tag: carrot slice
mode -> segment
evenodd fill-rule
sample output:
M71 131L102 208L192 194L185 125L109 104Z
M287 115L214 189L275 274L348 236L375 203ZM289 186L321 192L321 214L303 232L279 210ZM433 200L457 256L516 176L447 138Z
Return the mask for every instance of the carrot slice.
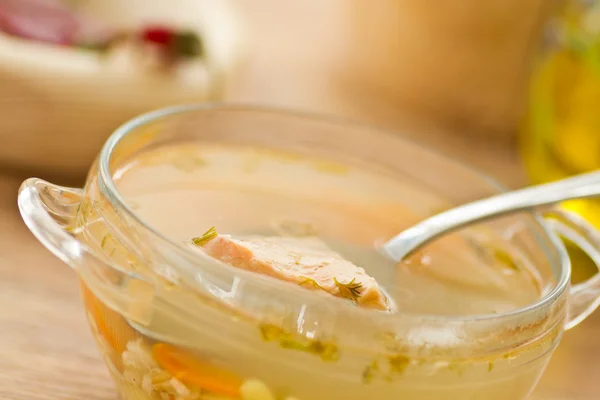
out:
M157 343L152 348L152 354L154 359L161 367L183 383L187 385L202 389L215 394L234 397L240 397L240 388L242 381L238 376L230 372L198 358L179 348L163 343Z
M103 302L98 299L84 282L80 280L81 291L84 303L88 311L92 316L96 325L98 332L115 352L120 355L126 348L127 343L131 340L135 339L136 333L130 325L124 320L120 314L107 307Z

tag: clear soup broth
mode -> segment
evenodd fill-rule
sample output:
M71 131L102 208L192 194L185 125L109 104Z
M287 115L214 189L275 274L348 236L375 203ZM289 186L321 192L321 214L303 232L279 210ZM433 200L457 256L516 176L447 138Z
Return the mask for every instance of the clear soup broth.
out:
M402 312L455 315L500 313L534 303L540 296L542 290L533 269L510 258L507 249L494 248L494 255L484 245L493 245L492 238L458 235L396 266L377 253L376 245L388 239L418 217L404 206L407 194L403 186L383 174L318 160L304 159L292 154L279 154L257 149L196 146L190 145L157 150L146 154L118 172L117 187L143 220L174 240L183 242L199 235L213 226L220 232L241 236L255 234L268 236L315 234L348 259L362 267L385 287ZM502 250L507 251L506 258L497 254Z
M247 235L284 236L316 235L343 257L366 270L380 284L397 308L391 312L448 316L503 313L535 302L547 291L535 269L489 230L473 229L448 236L396 266L379 255L375 247L440 206L433 201L410 201L414 189L381 170L358 167L263 149L188 143L146 151L117 171L114 178L119 191L144 222L175 241L183 243L214 226L220 232L242 237ZM518 348L483 358L427 358L427 339L420 359L397 354L377 357L367 354L346 355L332 343L291 343L286 334L275 327L250 327L246 343L232 344L212 331L210 325L186 333L186 324L161 323L158 317L153 325L143 328L122 318L94 295L93 290L82 283L89 318L125 399L360 400L375 398L382 400L515 400L525 398L544 369L559 329ZM227 321L220 325L236 331L238 322Z

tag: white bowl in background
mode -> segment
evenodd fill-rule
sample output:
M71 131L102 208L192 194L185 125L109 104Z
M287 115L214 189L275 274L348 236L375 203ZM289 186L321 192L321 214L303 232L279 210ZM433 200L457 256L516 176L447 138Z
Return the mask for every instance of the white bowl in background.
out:
M173 104L214 100L222 97L226 84L239 64L243 51L240 21L235 11L233 0L174 0L167 2L160 0L92 0L81 4L84 11L119 28L135 28L146 23L158 23L196 30L201 34L207 55L205 61L194 61L172 73L166 74L137 66L130 61L128 52L116 51L104 57L96 52L60 47L0 34L0 165L14 168L25 168L34 172L70 175L78 175L87 170L102 145L115 128L132 117L150 110Z

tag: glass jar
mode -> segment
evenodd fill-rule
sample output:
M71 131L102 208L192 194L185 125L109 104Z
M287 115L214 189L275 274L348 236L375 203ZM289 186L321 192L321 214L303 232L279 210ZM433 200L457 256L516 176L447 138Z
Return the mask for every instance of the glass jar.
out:
M600 113L596 112L600 97L600 2L593 0L566 0L551 19L547 22L545 40L535 66L529 90L527 113L521 131L521 144L526 168L533 183L541 183L563 178L572 175L600 169ZM563 203L563 208L579 213L594 225L600 228L600 202L595 199L586 199ZM589 275L594 269L593 263L584 255L569 246L570 251L576 260L576 277Z
M123 399L356 400L514 400L525 399L538 381L566 328L571 328L596 308L600 294L598 278L570 288L570 263L558 233L579 244L600 262L600 236L583 221L567 215L545 220L536 213L522 213L486 222L478 227L518 252L535 270L544 289L538 301L513 311L486 315L450 316L378 311L360 308L339 298L322 296L300 287L223 265L184 246L138 215L135 205L116 187L115 172L149 150L176 144L247 146L263 150L260 163L279 151L289 154L310 155L326 161L304 165L312 179L297 179L291 173L300 158L274 156L284 165L266 180L246 176L243 182L277 189L290 179L298 192L349 196L370 210L360 222L369 229L379 215L381 229L349 230L334 224L328 228L358 243L385 239L417 220L469 200L498 193L501 189L492 180L461 164L396 136L362 126L281 111L240 107L182 106L146 114L121 127L107 142L82 189L59 187L37 179L27 180L20 189L18 203L25 222L41 242L77 272L90 325ZM381 181L357 181L336 166L338 162L380 172L387 178ZM172 161L172 167L193 171L208 165L183 153ZM451 247L457 257L476 250L469 247ZM213 218L224 217L235 211L224 206ZM215 169L215 180L226 179L227 170ZM260 213L268 219L271 211L265 206ZM408 220L398 209L411 211Z

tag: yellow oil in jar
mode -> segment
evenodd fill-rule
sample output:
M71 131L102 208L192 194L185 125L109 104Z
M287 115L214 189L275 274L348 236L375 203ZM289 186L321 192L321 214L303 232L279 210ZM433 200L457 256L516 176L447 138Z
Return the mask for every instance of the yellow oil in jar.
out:
M600 1L586 5L578 2L568 4L558 19L552 20L553 42L539 60L531 82L528 108L522 131L522 149L526 167L533 183L547 182L573 175L600 169ZM578 213L600 229L600 199L569 201L561 206ZM575 276L577 280L589 275L595 268L588 258L572 246L568 246L572 253Z

